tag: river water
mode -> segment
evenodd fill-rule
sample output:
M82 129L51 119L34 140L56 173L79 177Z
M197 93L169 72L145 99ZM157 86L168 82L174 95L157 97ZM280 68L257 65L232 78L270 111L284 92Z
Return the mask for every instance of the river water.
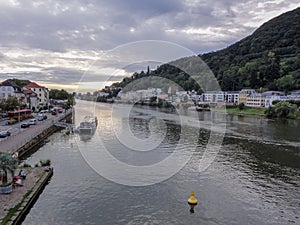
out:
M100 121L96 133L90 137L81 137L77 134L67 136L61 133L57 133L48 138L48 142L25 161L33 165L43 159L50 159L55 170L51 180L25 219L23 224L190 224L300 224L300 120L273 121L254 117L243 117L205 112L198 113L193 111L184 112L184 115L190 123L182 124L183 118L181 114L161 112L144 107L138 107L131 109L128 116L114 112L113 105L87 102L80 102L76 106L76 125L82 120L84 115L94 111ZM212 129L219 130L220 137L226 123L226 133L218 153L208 168L203 171L198 168L205 153L205 147L210 141ZM187 201L191 190L194 190L198 203L193 214L189 212ZM137 151L138 141L146 141L151 136L151 144L145 142L145 149L160 141L153 151ZM130 133L139 140L130 141L120 133L123 123L128 123ZM106 149L113 157L109 158L104 152ZM163 160L172 157L172 163ZM200 130L196 124L196 120L200 121ZM152 171L145 174L144 167ZM215 121L216 127L212 126L210 121ZM166 167L160 166L159 162L164 162Z

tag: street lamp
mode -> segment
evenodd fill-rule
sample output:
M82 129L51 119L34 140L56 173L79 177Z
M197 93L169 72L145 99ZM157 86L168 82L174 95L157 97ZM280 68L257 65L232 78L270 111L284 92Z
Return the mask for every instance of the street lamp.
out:
M17 106L18 112L18 120L19 132L19 134L21 130L20 119L20 106Z

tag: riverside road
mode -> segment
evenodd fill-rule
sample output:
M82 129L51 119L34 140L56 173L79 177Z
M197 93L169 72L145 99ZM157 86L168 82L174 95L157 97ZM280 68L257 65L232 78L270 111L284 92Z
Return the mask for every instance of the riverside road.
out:
M50 115L52 114L47 113L47 119L42 121L38 121L36 125L31 125L30 127L26 128L20 128L20 124L26 122L26 121L12 125L4 125L3 121L0 127L0 131L3 131L8 130L11 134L12 135L5 138L1 138L0 141L0 152L6 152L11 153L15 151L23 145L41 133L46 129L50 127L56 123L57 122L61 120L67 115L71 113L71 111L68 111L68 112L55 115Z

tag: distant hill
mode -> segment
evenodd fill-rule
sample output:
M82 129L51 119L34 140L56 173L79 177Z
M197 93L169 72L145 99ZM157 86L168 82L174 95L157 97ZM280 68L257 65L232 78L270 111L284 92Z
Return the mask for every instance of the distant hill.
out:
M300 7L294 10L283 14L265 23L251 35L232 45L222 50L206 54L200 55L212 70L221 84L222 89L227 90L238 90L245 87L257 88L263 88L288 91L288 90L300 88Z
M201 55L199 55L208 65L215 75L221 86L222 90L230 91L237 90L244 88L251 88L265 90L275 90L288 91L296 89L300 89L300 7L294 10L283 14L265 23L251 35L232 45L222 50ZM186 90L195 90L199 91L200 87L186 74L179 69L167 64L158 67L156 70L138 73L134 73L132 77L124 78L122 82L114 85L120 85L122 88L132 81L145 76L160 76L174 81ZM185 62L187 58L177 60Z

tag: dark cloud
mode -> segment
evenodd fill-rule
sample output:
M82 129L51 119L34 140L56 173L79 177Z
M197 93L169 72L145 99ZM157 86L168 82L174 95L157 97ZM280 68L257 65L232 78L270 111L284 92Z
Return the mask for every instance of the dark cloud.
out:
M249 11L253 10L259 12L278 10L288 7L295 0L283 1L279 4L273 3L266 3L263 7L257 8L261 1L213 0L208 2L188 0L153 0L149 1L129 0L90 1L86 0L70 1L22 1L15 5L7 3L3 4L0 9L0 25L3 32L0 33L0 42L6 46L25 46L35 48L48 49L56 51L63 51L74 48L92 50L109 49L128 42L149 39L175 41L197 52L210 48L214 49L237 40L253 31L253 28L245 26L240 21L252 19ZM226 38L222 37L207 44L207 48L201 41L205 39L190 33L181 35L181 31L190 27L195 28L220 27L241 29L238 33ZM165 32L172 29L179 31L171 34Z

